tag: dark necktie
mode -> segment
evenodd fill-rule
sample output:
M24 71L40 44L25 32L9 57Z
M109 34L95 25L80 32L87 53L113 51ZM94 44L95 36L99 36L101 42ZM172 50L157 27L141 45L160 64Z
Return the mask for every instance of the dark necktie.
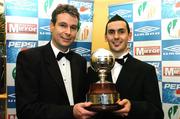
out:
M71 57L71 52L65 53L59 52L56 59L59 61L62 57L64 57L70 61Z
M115 61L122 65L124 65L125 61L124 63L124 59L128 57L128 53L127 55L123 56L124 57L120 59L116 58Z

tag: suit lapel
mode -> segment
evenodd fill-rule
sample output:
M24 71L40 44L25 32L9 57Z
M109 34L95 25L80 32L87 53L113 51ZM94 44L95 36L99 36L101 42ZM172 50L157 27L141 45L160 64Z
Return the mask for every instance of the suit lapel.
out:
M66 89L65 91L65 86L63 80L62 75L60 71L59 67L54 54L52 49L50 45L50 43L48 43L45 47L43 54L47 67L48 72L49 72L52 77L52 78L57 84L60 88L61 90L64 94L65 95L67 96Z
M66 91L65 86L63 80L62 74L61 73L57 62L54 54L52 49L50 45L50 43L45 46L44 56L47 66L47 68L52 77L53 81L54 79L55 81L62 91L66 97L68 97ZM73 52L72 54L70 63L71 69L72 85L73 93L73 97L77 97L78 93L76 92L78 92L79 80L78 80L80 75L79 71L83 69L80 69L79 65L78 65L76 60L78 59L76 57ZM75 99L74 100L75 102Z
M123 66L119 75L116 83L118 86L117 86L121 92L123 92L127 93L129 88L130 88L134 81L133 79L135 78L133 78L135 75L135 73L133 73L132 68L134 64L134 60L133 62L134 58L133 57L129 55L127 60Z
M73 93L73 97L76 97L78 94L77 95L78 89L79 80L76 79L79 79L79 71L83 69L80 69L80 67L78 65L74 54L72 52L72 56L70 64L71 64L71 71L72 83ZM75 99L74 100L75 102Z

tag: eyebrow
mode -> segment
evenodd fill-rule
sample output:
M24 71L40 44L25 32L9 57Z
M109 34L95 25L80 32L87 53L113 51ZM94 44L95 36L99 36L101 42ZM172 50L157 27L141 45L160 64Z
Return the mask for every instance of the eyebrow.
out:
M118 30L123 31L126 29L122 28L118 28L120 29L108 29L108 31L120 31Z
M69 25L65 22L60 22L57 24L61 25L59 24L64 24ZM78 25L74 24L73 24L69 26L74 26L78 27Z

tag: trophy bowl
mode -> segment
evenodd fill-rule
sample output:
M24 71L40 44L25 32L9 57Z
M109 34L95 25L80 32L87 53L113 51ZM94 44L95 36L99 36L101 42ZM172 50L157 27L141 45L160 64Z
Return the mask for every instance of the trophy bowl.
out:
M102 111L113 111L121 108L121 106L116 103L119 98L120 100L120 94L117 92L115 84L106 80L107 76L107 73L110 72L113 67L115 63L115 58L113 54L108 50L101 48L92 53L90 63L93 70L98 73L98 76L100 80L98 82L91 84L88 92L86 96L87 99L86 100L93 103L92 104L90 107L86 108L91 111L97 111L95 112Z

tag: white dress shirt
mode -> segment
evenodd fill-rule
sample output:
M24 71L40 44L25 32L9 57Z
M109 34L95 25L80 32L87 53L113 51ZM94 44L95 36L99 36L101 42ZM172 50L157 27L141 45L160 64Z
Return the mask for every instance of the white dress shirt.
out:
M122 68L122 65L116 62L115 62L114 66L111 71L112 77L113 84L114 82L115 84L117 80ZM117 58L121 59L124 58L122 57L128 54L128 52L125 53L119 57ZM124 60L124 63L127 59L126 57Z
M66 90L70 104L70 105L74 105L73 93L72 88L72 81L71 74L70 61L68 60L64 57L63 57L58 61L57 61L62 75ZM51 46L56 57L57 57L58 53L61 52L62 52L53 45L52 40L51 42ZM69 50L66 52L65 53L69 52Z

